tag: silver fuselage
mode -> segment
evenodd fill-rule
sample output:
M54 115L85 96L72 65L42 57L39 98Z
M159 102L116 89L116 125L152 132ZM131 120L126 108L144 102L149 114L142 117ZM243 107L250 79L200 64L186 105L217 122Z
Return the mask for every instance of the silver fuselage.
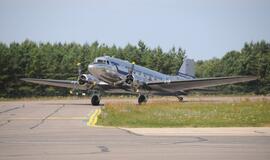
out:
M95 59L93 63L88 65L88 71L94 76L100 80L101 80L107 83L111 84L120 80L124 78L128 73L132 65L130 62L123 60L107 56L102 56L104 57L99 57ZM185 80L186 78L179 76L173 76L164 74L144 67L138 65L134 65L134 68L133 75L135 79L142 82L155 81L169 81L167 82L174 80Z
M258 79L257 77L249 76L233 76L227 77L195 78L194 61L190 59L185 59L182 64L178 71L176 76L167 75L123 60L107 56L97 57L92 64L88 64L88 70L90 74L81 74L79 66L79 76L77 81L71 80L40 79L31 78L27 78L21 79L27 82L60 87L70 88L74 90L76 89L85 90L91 91L93 94L100 91L112 94L117 93L123 94L124 93L130 94L149 95L149 94L156 95L173 95L177 96L185 94L190 90L216 86L220 85L231 84L250 81Z

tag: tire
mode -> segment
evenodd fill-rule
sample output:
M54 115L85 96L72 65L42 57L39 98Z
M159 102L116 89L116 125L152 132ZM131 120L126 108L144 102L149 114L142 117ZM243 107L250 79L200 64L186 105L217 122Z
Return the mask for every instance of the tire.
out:
M146 103L147 101L147 97L144 95L139 95L138 100L138 104Z
M178 97L179 102L183 102L184 98L182 97Z
M91 98L91 104L94 106L96 106L100 104L100 97L97 95L93 95Z

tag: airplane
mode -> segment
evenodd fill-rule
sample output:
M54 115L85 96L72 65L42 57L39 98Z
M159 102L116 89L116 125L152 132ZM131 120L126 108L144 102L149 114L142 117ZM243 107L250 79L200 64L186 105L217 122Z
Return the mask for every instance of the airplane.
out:
M25 78L20 79L27 82L45 85L68 88L75 90L87 91L91 93L91 101L92 105L100 105L101 96L105 93L126 94L134 94L138 95L138 104L146 103L149 95L172 96L176 96L181 101L183 101L183 96L189 91L208 87L252 81L257 79L257 77L251 76L237 76L223 77L201 78L196 78L195 75L194 60L190 59L184 59L183 63L176 75L167 75L136 64L128 61L108 56L102 56L94 59L93 63L88 65L88 74L81 74L81 66L79 62L78 67L78 80L61 80L47 79Z

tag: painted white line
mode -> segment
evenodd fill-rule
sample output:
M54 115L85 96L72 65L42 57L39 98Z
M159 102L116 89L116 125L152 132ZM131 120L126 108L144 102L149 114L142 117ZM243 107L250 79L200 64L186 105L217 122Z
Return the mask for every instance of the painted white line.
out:
M222 127L220 128L121 128L123 129L132 132L136 134L150 136L270 136L270 127L231 127L225 128L227 127Z

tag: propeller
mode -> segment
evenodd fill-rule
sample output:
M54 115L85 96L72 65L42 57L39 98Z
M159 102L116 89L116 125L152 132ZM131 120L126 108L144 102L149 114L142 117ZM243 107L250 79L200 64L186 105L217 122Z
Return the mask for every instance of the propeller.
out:
M85 78L81 76L82 74L81 63L79 62L77 63L78 69L78 83L82 85L83 84L85 83Z
M132 83L134 79L133 75L132 75L134 70L135 62L132 62L131 68L129 69L128 73L125 78L121 80L114 83L115 86L121 84L123 84L125 82L128 84L132 84ZM116 64L116 69L119 70L117 66Z
M81 68L81 63L79 63L81 62L77 63L78 69L78 75L81 76L82 69Z
M77 74L78 78L77 80L80 85L82 83L81 78L80 78L82 74L81 75L82 70L81 67L81 63L79 62L77 63L78 69L78 76ZM73 89L68 92L73 95L74 94L78 95L77 94L79 93L75 90L77 90L77 87L75 86L72 88Z
M129 71L127 77L126 75L126 80L124 81L128 84L131 84L133 82L134 78L132 74L133 74L135 62L132 62L132 65L130 70Z
M134 69L135 62L132 62L132 65L130 71L129 69L129 74L132 74Z
M82 76L82 74L81 63L79 62L77 63L78 69L78 83L81 85L85 84L87 81L85 76Z

